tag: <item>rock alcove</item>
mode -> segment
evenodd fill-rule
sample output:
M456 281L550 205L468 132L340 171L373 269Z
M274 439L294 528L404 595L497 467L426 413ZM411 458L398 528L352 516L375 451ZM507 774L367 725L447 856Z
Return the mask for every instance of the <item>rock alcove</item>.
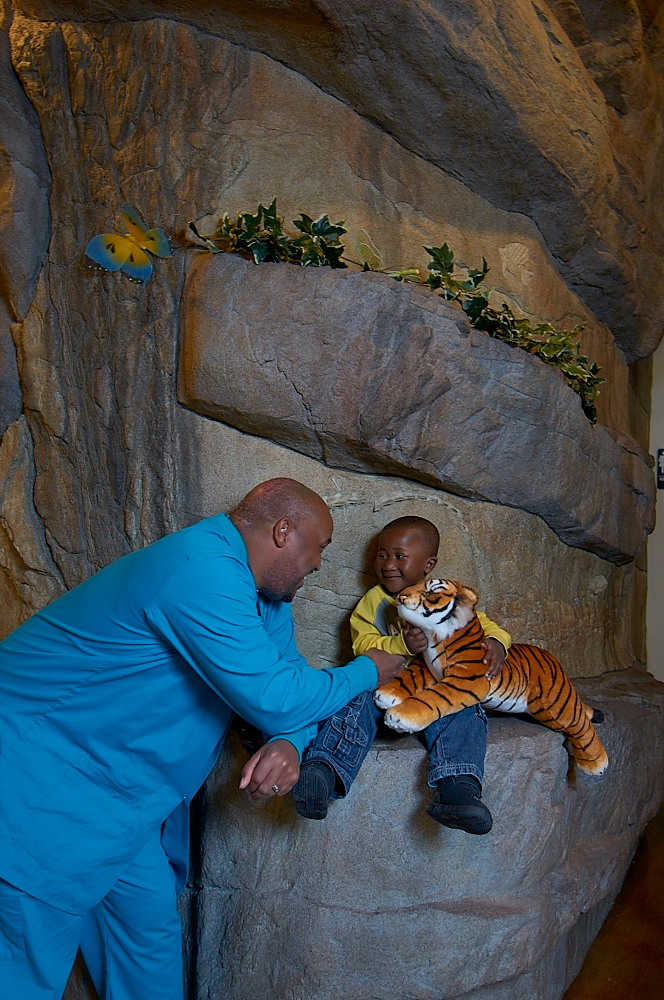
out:
M662 798L661 689L643 672L644 544L653 519L653 483L648 454L648 357L661 335L663 13L659 4L603 3L601 24L582 3L429 5L358 3L167 3L20 0L4 6L0 43L0 176L6 209L0 215L0 347L4 356L0 461L0 583L3 633L108 562L202 516L229 508L255 483L272 475L293 475L323 494L335 517L335 541L320 572L294 604L300 649L317 666L348 657L347 614L370 582L366 554L382 524L406 511L430 517L442 530L444 571L478 588L484 609L520 639L548 647L608 714L604 737L615 765L602 780L569 783L560 738L518 720L495 721L488 760L491 806L502 821L481 850L454 834L435 837L421 825L422 753L415 743L376 745L355 797L340 805L326 830L304 828L284 801L257 816L231 791L242 751L231 743L201 798L193 882L183 901L191 997L352 1000L373 996L360 962L392 938L401 942L380 981L381 998L559 998L614 896L640 833ZM377 275L317 271L181 252L158 264L145 287L84 268L83 252L92 235L116 228L124 200L179 239L189 218L206 232L220 214L267 204L276 193L283 217L326 212L370 233L390 266L426 266L423 244L449 242L469 266L487 256L492 286L519 314L568 328L583 322L582 345L606 375L595 429L562 379L539 361L468 328L461 314L433 295ZM316 853L332 857L354 888L315 898L303 864ZM334 981L308 958L308 927L326 938ZM416 858L409 890L399 896L377 866L393 874L405 855ZM264 956L290 942L290 956L270 979ZM486 956L471 978L462 971L467 942ZM407 950L437 920L436 951ZM255 955L244 950L248 925L255 930ZM69 997L86 991L81 980L70 983ZM397 812L403 824L388 851ZM538 825L524 800L548 819Z

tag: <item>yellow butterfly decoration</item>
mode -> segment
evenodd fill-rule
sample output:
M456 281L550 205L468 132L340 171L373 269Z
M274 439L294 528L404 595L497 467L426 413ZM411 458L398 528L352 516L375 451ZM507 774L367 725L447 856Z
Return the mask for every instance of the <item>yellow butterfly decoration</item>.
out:
M148 229L140 216L133 207L125 203L122 210L123 219L128 230L125 236L107 233L95 237L86 247L86 256L101 268L111 272L122 270L133 282L145 282L152 274L152 264L145 250L161 258L170 257L172 250L169 239L164 230L160 228Z
M406 282L421 283L420 271L416 268L389 270L383 270L383 261L381 253L374 244L371 238L365 230L360 229L355 234L355 249L364 271L380 271L397 280Z
M375 246L371 238L366 231L361 229L356 232L355 239L355 246L356 252L365 270L379 271L383 266L383 261L380 252Z

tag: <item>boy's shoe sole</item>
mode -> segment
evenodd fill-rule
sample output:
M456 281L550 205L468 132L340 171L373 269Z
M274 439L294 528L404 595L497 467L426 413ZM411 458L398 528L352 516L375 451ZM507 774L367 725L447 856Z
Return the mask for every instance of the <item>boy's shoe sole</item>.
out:
M459 829L474 835L485 835L492 829L492 818L490 812L481 800L481 785L472 775L450 776L441 781L426 811L429 816L440 824L453 829Z
M327 814L329 797L334 787L335 779L334 773L328 765L320 761L312 761L301 766L299 779L292 790L296 811L305 818L316 820L324 820Z
M453 829L459 829L470 834L479 835L487 834L492 829L492 817L487 807L480 802L478 806L445 805L438 803L431 803L427 808L427 814L440 824Z

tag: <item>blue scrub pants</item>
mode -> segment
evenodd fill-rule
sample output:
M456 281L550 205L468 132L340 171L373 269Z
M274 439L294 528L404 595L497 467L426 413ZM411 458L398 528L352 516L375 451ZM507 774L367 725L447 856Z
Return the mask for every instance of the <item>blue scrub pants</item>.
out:
M129 866L104 898L86 915L71 915L31 896L0 879L0 1000L61 1000L79 945L101 1000L183 1000L181 925L176 904L175 879L158 831Z

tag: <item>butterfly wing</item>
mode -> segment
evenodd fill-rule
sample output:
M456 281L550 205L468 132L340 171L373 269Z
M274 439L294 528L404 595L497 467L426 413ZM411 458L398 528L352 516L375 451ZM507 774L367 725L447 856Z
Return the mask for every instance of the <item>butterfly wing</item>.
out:
M122 268L129 256L132 250L138 249L129 239L115 234L102 234L91 240L86 249L86 256L107 271L116 271Z
M357 231L355 238L355 248L361 263L371 270L381 270L383 263L380 253L375 246L367 232L361 229Z
M143 248L148 250L157 256L163 258L170 256L172 251L169 239L164 230L160 228L154 228L149 230L148 239L141 243Z
M125 203L122 210L123 218L127 227L129 236L134 239L139 246L143 247L150 238L148 227L147 227L138 213L134 208L127 203Z
M150 276L152 272L152 265L146 253L141 249L132 243L130 243L130 250L127 258L125 262L122 266L122 271L131 279L138 282L146 281Z

